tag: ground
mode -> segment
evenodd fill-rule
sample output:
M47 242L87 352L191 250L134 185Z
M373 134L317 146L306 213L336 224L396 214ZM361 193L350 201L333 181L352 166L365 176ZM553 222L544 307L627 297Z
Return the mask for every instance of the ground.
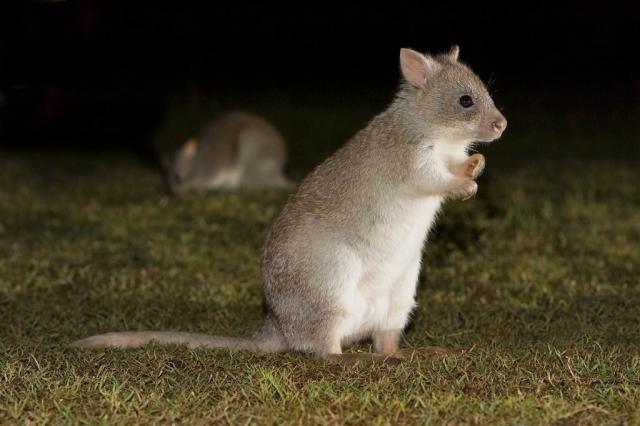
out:
M639 119L629 125L629 111L591 114L586 107L551 113L542 105L520 105L519 114L505 112L511 123L502 141L478 148L488 159L475 199L447 204L427 245L418 292L418 307L403 342L405 346L439 345L464 351L438 360L421 358L398 365L345 367L325 364L303 354L278 355L151 346L135 351L82 352L64 349L70 341L96 333L116 330L161 329L239 335L253 330L259 323L261 308L259 253L269 223L287 196L284 192L227 193L171 198L156 170L127 152L0 151L0 423L158 423L467 424L561 424L640 423L640 172L637 168ZM284 100L275 107L256 107L281 126L292 146L289 173L297 180L359 127L382 105L372 101L361 106L343 102L299 106ZM160 144L179 133L169 120L161 131ZM366 343L352 350L370 350Z

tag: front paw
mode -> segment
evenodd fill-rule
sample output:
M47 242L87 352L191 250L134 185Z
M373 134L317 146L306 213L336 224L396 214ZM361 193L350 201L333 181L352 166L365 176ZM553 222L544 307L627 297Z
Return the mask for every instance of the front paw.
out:
M463 165L464 166L463 173L464 176L474 179L481 174L485 167L485 158L481 153L477 153L472 155L467 159Z
M466 200L474 196L477 192L478 186L476 182L470 179L460 181L458 185L450 190L448 193L449 197L457 199Z

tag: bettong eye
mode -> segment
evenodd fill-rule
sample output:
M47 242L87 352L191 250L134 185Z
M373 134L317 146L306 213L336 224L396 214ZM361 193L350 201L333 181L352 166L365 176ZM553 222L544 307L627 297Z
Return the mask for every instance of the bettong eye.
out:
M459 102L462 107L467 108L471 107L474 103L472 98L468 95L464 95L459 98Z
M176 173L177 174L173 174L172 179L174 184L180 184L182 180L182 179L180 175Z

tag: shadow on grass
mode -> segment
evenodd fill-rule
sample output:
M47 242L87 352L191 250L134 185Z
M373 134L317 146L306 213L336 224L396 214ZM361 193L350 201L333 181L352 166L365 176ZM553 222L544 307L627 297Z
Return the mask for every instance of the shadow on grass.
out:
M476 295L456 302L457 292L453 291L437 301L432 298L433 286L428 284L419 289L420 303L406 332L406 340L411 346L436 345L465 349L489 347L499 353L540 349L545 347L570 348L588 341L595 342L603 348L616 348L640 355L640 330L637 321L640 316L640 289L626 288L610 294L596 295L581 294L556 298L551 296L537 300L518 299L516 295L495 296L495 288L480 286L474 290ZM78 286L61 285L47 290L33 290L18 294L10 299L0 299L0 335L5 346L47 347L63 347L76 339L110 331L159 330L184 331L239 336L252 332L260 324L262 307L260 298L222 303L215 300L187 301L185 295L143 296L134 291L126 295L109 293L86 295L81 292ZM437 297L443 297L442 288L436 288Z

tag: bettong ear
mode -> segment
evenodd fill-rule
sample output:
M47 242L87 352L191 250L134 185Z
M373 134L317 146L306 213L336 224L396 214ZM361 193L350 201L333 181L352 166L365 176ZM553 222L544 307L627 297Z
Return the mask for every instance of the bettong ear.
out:
M180 151L180 154L183 158L190 159L197 153L198 149L198 145L195 139L189 139L183 146Z
M458 45L453 45L450 49L447 54L447 57L454 62L458 60L460 49Z
M402 74L407 82L414 86L424 90L428 89L431 79L438 70L439 65L435 60L430 57L408 48L402 48L400 52L400 62Z

